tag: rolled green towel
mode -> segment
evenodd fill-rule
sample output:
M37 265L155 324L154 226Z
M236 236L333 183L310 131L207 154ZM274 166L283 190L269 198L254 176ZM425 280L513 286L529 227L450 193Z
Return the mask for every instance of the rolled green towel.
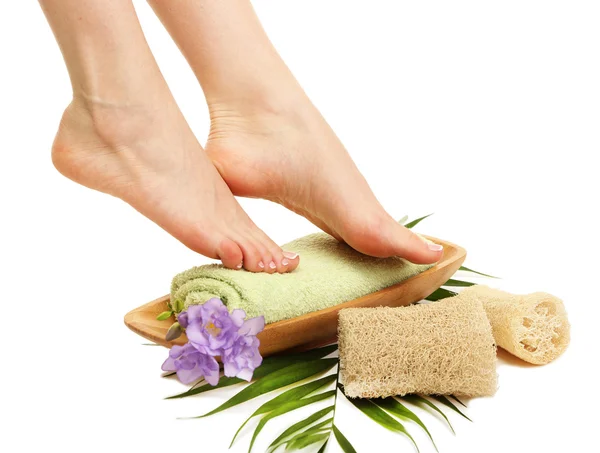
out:
M428 269L432 265L416 265L398 257L386 258L377 258L364 255L324 233L315 233L285 244L283 249L300 254L301 264L295 271L284 274L250 273L244 270L231 270L215 264L195 267L175 276L171 288L171 304L176 313L193 304L200 304L214 297L220 298L230 309L244 309L248 317L264 315L266 323L270 323L303 315L361 297L398 283Z

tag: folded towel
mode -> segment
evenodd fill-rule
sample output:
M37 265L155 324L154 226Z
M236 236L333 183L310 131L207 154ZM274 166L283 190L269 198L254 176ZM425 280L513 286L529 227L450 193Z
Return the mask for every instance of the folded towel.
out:
M206 265L192 268L174 277L171 288L171 304L176 313L193 304L201 304L213 297L219 298L231 309L239 308L245 310L248 317L264 315L266 323L270 323L299 316L352 300L398 283L431 267L431 265L416 265L398 257L386 258L376 258L364 255L324 233L315 233L283 245L283 249L298 253L301 258L300 266L294 272L283 274L253 273L242 270L229 270L220 265Z

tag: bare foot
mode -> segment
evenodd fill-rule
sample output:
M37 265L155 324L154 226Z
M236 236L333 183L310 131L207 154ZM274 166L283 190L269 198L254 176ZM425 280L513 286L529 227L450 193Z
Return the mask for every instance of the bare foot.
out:
M64 113L54 144L52 154L54 165L63 175L85 186L121 198L192 249L208 257L220 259L226 267L234 269L243 267L252 272L288 272L298 267L299 258L293 254L286 254L259 229L252 222L239 205L197 141L174 102L161 105L154 109L127 104L106 103L99 100L75 99Z
M401 256L415 263L430 263L440 260L442 253L442 246L430 245L390 217L377 200L364 178L337 137L313 105L302 94L292 109L271 106L267 107L244 104L236 106L219 104L211 104L211 131L205 150L234 194L241 196L264 198L281 204L303 216L325 231L363 253L378 257Z

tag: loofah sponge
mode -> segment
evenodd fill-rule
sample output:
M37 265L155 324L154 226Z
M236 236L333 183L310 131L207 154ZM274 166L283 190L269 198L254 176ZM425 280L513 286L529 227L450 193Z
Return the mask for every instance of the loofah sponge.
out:
M565 351L570 341L570 326L565 308L562 301L549 293L538 292L527 295L514 295L482 285L476 285L462 291L457 298L470 301L476 300L482 303L492 326L494 337L497 345L520 358L532 364L546 364L555 359Z
M338 336L341 374L346 394L350 397L383 397L412 393L435 394L450 394L466 396L489 396L494 394L497 386L496 363L496 350L491 327L481 303L475 299L460 299L456 297L439 302L395 308L360 308L344 309L339 312Z

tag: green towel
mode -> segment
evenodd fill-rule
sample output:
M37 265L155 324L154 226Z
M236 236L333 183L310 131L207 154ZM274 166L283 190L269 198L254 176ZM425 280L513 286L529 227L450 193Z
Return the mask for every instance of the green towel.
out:
M285 244L282 249L300 254L300 265L294 272L283 274L253 273L242 270L231 270L215 264L195 267L175 276L171 288L171 304L176 313L193 304L200 304L214 297L220 298L231 310L237 308L244 309L248 317L264 315L266 324L299 316L355 299L393 285L428 269L432 265L415 265L401 258L376 258L364 255L324 233L315 233Z

